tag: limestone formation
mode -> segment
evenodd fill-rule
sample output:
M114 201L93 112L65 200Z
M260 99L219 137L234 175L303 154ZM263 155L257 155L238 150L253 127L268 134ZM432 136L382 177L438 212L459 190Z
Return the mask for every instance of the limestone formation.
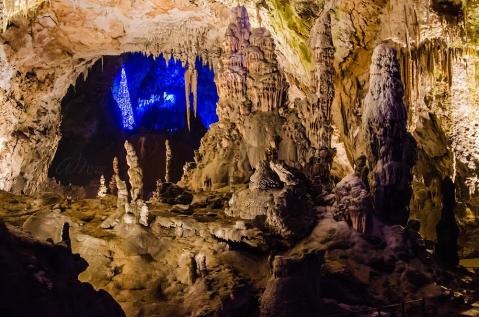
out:
M239 6L232 10L231 22L226 31L224 44L225 54L222 62L223 66L219 73L217 85L220 98L217 111L221 119L230 119L234 120L242 116L259 111L260 112L276 111L284 105L285 95L288 85L279 69L274 51L275 45L270 33L265 28L251 29L248 14L245 7Z
M140 166L139 161L134 148L132 144L127 141L126 140L124 145L126 152L126 160L129 168L128 171L129 180L131 188L130 192L132 201L134 202L138 199L142 199L143 193L143 172Z
M160 313L169 316L344 316L365 314L394 315L402 308L405 316L423 315L440 316L477 315L477 275L457 268L457 248L472 258L478 256L479 164L478 64L479 5L477 0L341 0L285 0L243 1L239 8L233 0L171 1L76 1L10 0L0 3L0 160L0 218L8 222L8 232L0 220L0 315L25 316L153 316ZM200 70L194 68L200 60L213 70L219 98L217 106L219 121L210 126L191 162L186 163L180 184L173 183L183 152L173 162L168 142L164 178L156 173L164 167L138 163L149 158L151 132L139 126L133 131L118 131L118 141L127 136L132 143L126 143L129 185L115 158L110 193L117 195L116 209L112 197L85 200L63 190L63 185L47 178L59 143L73 128L65 117L65 92L87 80L90 67L106 55L122 55L131 52L180 61L184 68L187 130L198 124L202 114ZM160 178L148 207L143 200L154 178ZM87 120L86 134L103 130L97 120ZM62 224L71 224L71 243L66 234L57 245ZM421 235L437 242L434 259ZM38 193L44 189L67 195L67 209L58 195ZM99 162L118 148L98 149ZM421 298L423 303L394 307L389 305ZM347 167L332 175L332 165L354 166L354 176ZM94 182L82 190L96 195ZM130 88L143 82L132 74ZM88 261L74 257L63 243ZM76 276L83 271L81 279L93 285L79 284ZM103 177L98 196L106 192ZM86 114L81 104L74 111ZM409 204L413 181L414 201ZM104 114L103 107L98 107L98 117Z
M373 213L373 200L362 180L357 175L349 175L336 185L334 192L336 197L335 208L336 215L335 218L346 221L352 228L359 232L364 233L371 232L372 219Z
M110 194L115 195L117 194L117 190L115 174L113 174L109 182L108 186L110 193Z
M139 223L144 226L147 227L149 226L149 211L148 206L144 203L142 203L140 209L140 214Z
M116 156L113 160L113 169L117 191L117 209L120 211L124 211L126 206L128 205L128 192L126 182L121 179L119 173L119 171L118 160Z
M60 240L62 244L63 244L70 250L71 250L71 246L70 229L70 224L67 222L65 222L62 227L61 230Z
M400 71L395 49L385 44L382 44L375 48L370 69L370 88L364 102L365 106L363 117L363 126L369 170L369 183L373 197L376 215L383 221L390 224L397 224L406 225L409 215L409 203L412 192L411 184L412 180L412 168L416 159L416 145L414 140L407 130L407 111L403 101L404 92L400 75Z
M170 142L167 138L167 140L165 140L165 182L170 182L170 172L171 166L172 152L170 144Z
M256 168L255 173L251 176L249 186L250 189L257 189L264 190L269 189L282 188L283 184L277 174L270 168L269 164L265 161L261 161Z
M305 254L304 257L292 256L275 256L272 262L272 273L262 297L260 307L260 315L266 317L310 316L314 316L317 312L322 311L318 299L320 296L321 284L319 276L315 271L320 270L323 260L323 255L319 253Z
M262 161L258 166L256 172L252 175L248 189L234 193L229 203L229 207L224 211L227 216L258 221L266 226L270 232L282 238L286 241L294 241L304 236L312 227L317 219L313 207L313 203L307 189L309 185L306 181L306 177L295 176L295 179L305 179L301 181L290 182L291 178L287 177L283 172L287 169L285 167L279 168L280 163L274 163L280 173L287 183L283 183L278 175L270 167L268 162ZM289 171L288 175L293 174Z
M106 186L105 182L105 178L104 175L101 175L100 179L100 183L97 195L97 197L101 198L106 196L108 189Z
M456 192L455 185L449 177L446 177L441 184L442 204L442 209L441 218L436 227L437 235L437 243L435 249L435 256L439 262L449 267L455 267L459 264L458 247L458 243L459 229L456 221L454 209L456 202Z
M312 81L312 88L313 94L308 95L305 100L296 103L299 115L302 120L305 127L309 142L315 151L315 155L310 160L310 176L326 186L330 186L330 172L335 152L331 145L332 135L333 131L332 124L332 105L335 93L334 86L334 79L335 75L334 64L334 60L335 48L333 42L331 27L331 16L329 10L325 10L321 16L317 19L310 33L310 46L312 53L313 60Z

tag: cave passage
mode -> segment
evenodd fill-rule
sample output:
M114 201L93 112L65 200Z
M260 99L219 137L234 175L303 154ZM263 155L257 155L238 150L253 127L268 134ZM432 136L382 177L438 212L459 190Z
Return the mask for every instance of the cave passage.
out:
M190 128L187 122L187 102L185 90L185 75L188 66L183 66L180 61L166 60L161 56L157 58L147 57L138 53L130 53L119 56L105 56L91 68L86 81L81 75L74 87L70 87L61 104L62 110L61 139L53 161L49 170L49 177L53 178L65 185L71 184L85 187L89 196L94 195L98 186L99 178L103 174L108 181L112 175L112 161L115 156L119 159L121 174L125 180L127 169L123 144L126 139L134 145L144 171L144 187L146 193L154 191L156 180L165 176L165 140L169 138L172 150L171 175L172 182L181 179L183 164L193 160L194 151L199 148L200 142L210 125L218 120L216 113L216 105L218 98L213 71L197 58L194 69L197 73L197 113L195 117L193 106L194 95L190 93Z

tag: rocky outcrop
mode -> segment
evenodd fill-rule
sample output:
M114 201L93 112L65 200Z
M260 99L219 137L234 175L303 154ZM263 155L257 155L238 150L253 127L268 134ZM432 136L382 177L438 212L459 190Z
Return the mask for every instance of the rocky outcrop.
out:
M261 299L260 315L265 317L316 316L321 310L319 299L321 295L320 284L320 275L316 273L321 269L322 261L323 263L322 252L306 254L302 257L286 256L276 256L272 262L272 273Z
M83 283L78 280L78 275L87 269L88 263L77 254L72 254L68 247L39 241L12 227L7 228L4 223L0 221L0 253L2 260L0 264L0 277L2 281L0 288L0 295L2 299L2 304L0 308L0 313L5 316L79 316L111 316L119 317L125 315L118 303L104 290L96 291L91 284Z
M412 168L416 159L416 143L407 130L407 111L403 101L404 92L395 50L386 44L382 44L375 48L370 73L371 74L369 91L365 99L365 108L363 116L363 126L369 170L369 183L374 201L375 212L378 218L387 223L405 225L409 217L409 204L412 193Z
M305 236L314 225L316 218L313 202L307 188L307 182L290 181L290 179L300 179L300 177L292 177L286 180L285 175L298 175L298 172L291 170L282 163L271 163L275 170L281 171L281 177L274 171L270 167L268 162L262 161L251 178L249 188L234 193L229 203L230 207L225 210L225 214L231 217L239 218L249 220L254 220L266 226L268 231L288 241L295 241ZM286 181L284 183L281 178Z
M363 181L357 175L349 175L336 185L334 192L336 198L334 206L335 210L335 218L339 220L344 220L355 230L362 233L370 233L372 229L373 218L373 200Z

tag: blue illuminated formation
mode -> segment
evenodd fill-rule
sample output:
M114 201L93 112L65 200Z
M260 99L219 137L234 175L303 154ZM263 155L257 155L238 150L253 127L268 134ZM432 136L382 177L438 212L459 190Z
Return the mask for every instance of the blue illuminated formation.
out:
M112 94L121 111L124 129L140 128L150 130L176 131L186 128L186 110L185 81L184 77L185 69L180 62L171 60L168 64L162 56L156 59L138 54L129 54L124 56L124 64L122 69L113 81ZM213 71L202 65L201 61L197 60L195 65L198 72L198 118L206 128L218 120L216 109L218 98ZM125 75L128 74L128 81Z
M123 128L130 130L134 129L135 123L131 102L130 98L127 79L125 70L122 66L121 75L120 86L118 90L117 94L114 94L115 101L116 101L121 111Z

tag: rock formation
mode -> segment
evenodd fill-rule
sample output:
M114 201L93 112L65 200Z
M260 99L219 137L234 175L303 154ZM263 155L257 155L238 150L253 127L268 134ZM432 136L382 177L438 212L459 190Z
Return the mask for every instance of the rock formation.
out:
M336 213L335 218L346 221L355 230L362 233L367 233L371 230L373 211L373 200L362 180L357 175L349 175L336 185L334 192L336 197L335 208Z
M106 196L108 189L106 186L105 182L105 178L104 175L101 175L99 185L98 194L97 192L97 197L101 198Z
M400 75L400 71L395 49L385 44L382 44L375 48L370 69L370 87L365 99L365 108L363 116L363 126L369 170L369 183L374 201L375 212L379 219L389 224L397 224L406 225L409 215L409 203L412 193L412 168L416 159L416 145L414 140L407 130L407 111L403 101L404 91Z
M258 221L266 226L270 232L288 241L294 241L304 236L310 230L316 221L316 217L312 200L307 189L308 185L306 181L302 182L298 181L291 181L293 178L297 180L301 178L298 172L290 170L282 163L276 162L271 165L280 172L281 177L274 171L270 167L268 162L262 161L258 166L255 172L251 177L249 188L238 192L234 193L229 203L229 208L225 210L225 214L231 217Z
M330 186L330 171L335 151L331 148L332 131L332 104L334 97L334 79L335 75L334 64L334 58L335 50L331 30L331 18L329 10L325 10L321 16L316 21L310 33L310 46L312 53L313 60L312 81L312 89L314 93L305 100L297 103L298 113L304 123L307 135L311 145L315 150L315 154L311 159L311 167L310 176L316 178L325 185Z
M149 211L148 206L144 203L142 203L140 208L139 221L140 224L146 227L148 227L149 223Z
M165 141L165 182L170 182L170 173L171 165L172 153L170 143L168 139L166 140Z
M451 179L448 177L443 180L441 185L442 205L441 219L440 220L436 227L437 233L437 241L435 249L435 256L439 262L449 267L455 267L459 264L458 247L458 243L459 229L456 221L454 209L456 202L456 191L455 186Z
M265 28L251 29L248 14L245 7L239 6L232 10L231 22L226 31L224 47L225 53L222 63L222 68L219 72L217 86L220 99L217 110L220 119L236 120L251 113L274 111L284 106L285 94L288 86L283 74L278 69L278 65L274 51L275 46L270 33Z
M274 257L272 264L272 273L262 297L260 306L261 312L261 316L268 317L309 316L315 316L321 309L318 299L321 293L320 279L318 274L313 272L320 270L323 261L322 254L313 253L304 255L304 258L281 256Z
M117 191L117 209L120 211L125 211L125 208L128 204L128 192L126 182L121 179L119 173L119 171L118 160L116 156L113 161L113 169Z
M134 202L138 199L142 199L143 193L143 172L141 166L140 168L138 157L132 144L127 141L126 140L124 145L126 152L126 161L129 167L128 172L129 180L131 188L130 192L132 201Z
M17 316L21 317L34 316L63 316L67 317L82 316L126 316L118 303L108 293L103 290L96 291L91 284L79 282L78 275L87 269L88 263L77 254L72 254L70 249L62 245L54 245L36 240L15 228L11 227L6 227L4 223L0 221L0 257L4 260L0 261L0 293L2 297L2 304L0 310L2 316Z

